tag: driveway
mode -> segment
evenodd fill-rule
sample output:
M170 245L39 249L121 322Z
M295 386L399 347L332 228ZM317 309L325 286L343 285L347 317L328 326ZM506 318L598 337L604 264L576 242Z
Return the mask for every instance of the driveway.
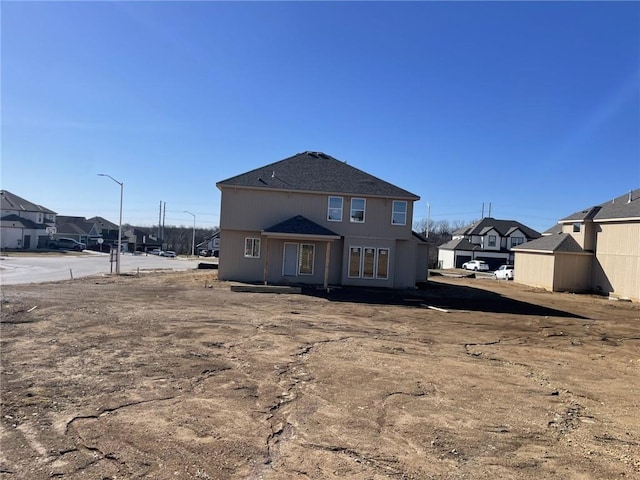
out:
M20 255L10 255L0 257L0 281L3 285L37 283L108 274L116 271L115 261L111 263L109 254L86 251L82 253L71 253ZM126 253L121 256L121 273L134 273L139 271L162 270L170 270L174 271L196 269L201 261L200 259L168 258L151 255L135 255Z

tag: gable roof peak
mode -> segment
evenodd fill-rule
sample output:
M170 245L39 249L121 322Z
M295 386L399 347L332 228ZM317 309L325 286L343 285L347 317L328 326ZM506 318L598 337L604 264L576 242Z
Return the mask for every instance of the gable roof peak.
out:
M276 190L291 190L329 194L338 194L402 198L416 201L420 198L414 194L352 166L329 155L322 152L306 151L219 182L215 185L219 188L228 187L253 188Z
M27 212L40 212L46 214L56 214L56 212L27 200L6 190L0 190L0 208L4 210L17 210Z

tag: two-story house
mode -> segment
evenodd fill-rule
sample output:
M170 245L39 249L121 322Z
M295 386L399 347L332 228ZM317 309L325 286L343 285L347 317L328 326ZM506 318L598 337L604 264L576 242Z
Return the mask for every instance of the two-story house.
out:
M92 240L94 244L96 239L100 237L100 230L98 225L94 222L83 217L73 216L57 215L56 220L56 233L53 237L58 238L62 237L71 238L79 242L89 245Z
M203 242L199 243L196 248L200 255L205 256L209 256L218 257L220 249L220 231L216 231L211 235L206 237Z
M418 196L320 152L304 152L217 183L221 196L219 279L280 284L344 285L402 288L412 287L427 278L427 245L420 236L412 232L413 205Z
M502 220L486 217L481 220L470 225L457 230L452 235L452 240L438 247L438 258L439 268L460 268L463 263L472 260L483 260L488 263L491 269L495 269L504 264L513 264L514 258L513 248L526 242L541 237L540 233L514 220Z
M517 282L554 291L586 292L591 291L616 297L626 297L640 301L640 188L609 201L574 213L560 220L557 226L549 230L547 235L519 246L515 250L515 278Z
M49 235L55 233L56 212L22 198L6 190L0 190L0 249L25 249L46 248L49 239Z

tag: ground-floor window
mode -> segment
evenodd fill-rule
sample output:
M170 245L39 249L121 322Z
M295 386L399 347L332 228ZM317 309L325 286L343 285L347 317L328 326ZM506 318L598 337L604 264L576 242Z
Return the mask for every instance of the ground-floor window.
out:
M389 261L389 249L381 248L377 250L377 279L388 279Z
M348 275L350 278L381 279L388 279L389 267L389 248L383 248L351 246L349 253L349 266Z
M245 238L245 243L244 256L248 258L260 258L260 238Z
M350 247L349 260L349 269L348 276L354 278L359 278L361 270L360 271L361 257L361 247Z
M298 273L301 275L313 275L313 270L315 249L315 245L311 244L301 244L300 247L299 266Z

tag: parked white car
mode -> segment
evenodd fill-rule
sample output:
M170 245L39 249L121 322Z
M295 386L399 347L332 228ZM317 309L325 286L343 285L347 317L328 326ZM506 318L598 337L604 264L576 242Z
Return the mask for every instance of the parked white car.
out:
M161 251L159 255L162 256L167 257L174 258L176 257L176 253L173 251Z
M513 265L501 265L494 273L494 279L514 280L514 269Z
M466 262L462 265L462 269L468 270L479 271L489 271L489 267L487 263L481 260L471 260L473 261Z

